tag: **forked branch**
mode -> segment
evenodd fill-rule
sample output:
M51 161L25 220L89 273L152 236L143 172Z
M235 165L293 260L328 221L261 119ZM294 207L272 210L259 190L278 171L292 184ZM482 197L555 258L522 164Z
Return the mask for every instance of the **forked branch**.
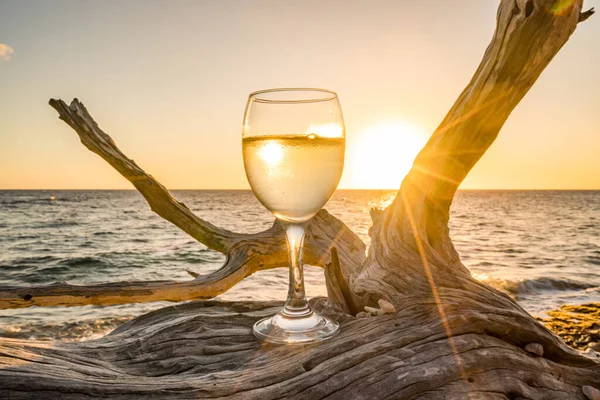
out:
M64 282L42 287L0 287L0 309L36 306L72 306L92 304L105 305L157 301L178 301L213 298L226 291L240 281L258 271L287 266L287 249L283 233L279 225L275 224L268 230L255 234L235 233L218 227L196 216L188 207L174 199L166 188L121 152L111 137L101 130L82 103L75 98L69 107L61 100L51 99L50 103L59 113L61 119L75 130L86 147L100 156L134 185L147 201L152 210L213 250L226 254L226 262L219 270L207 275L199 275L193 280L180 282L172 281L156 281L122 282L88 285L72 285ZM304 259L307 264L324 268L330 259L330 248L334 246L343 250L340 258L347 274L365 259L365 244L339 220L323 209L311 222L307 230Z
M578 22L583 22L585 21L595 13L595 10L592 6L592 8L584 12L582 12L580 13Z
M29 307L34 306L78 306L91 304L98 305L108 305L157 301L182 301L196 299L210 299L222 294L242 280L256 272L276 268L287 268L287 249L282 231L277 223L269 229L257 234L239 235L240 239L232 247L227 256L226 262L218 271L205 275L198 275L196 279L181 282L173 281L139 281L84 285L74 285L62 282L47 286L33 287L0 287L0 309ZM365 247L362 241L340 221L325 210L321 210L313 220L307 230L304 258L307 264L325 268L330 259L330 247L335 246L342 249L341 262L349 269L358 267L365 257Z

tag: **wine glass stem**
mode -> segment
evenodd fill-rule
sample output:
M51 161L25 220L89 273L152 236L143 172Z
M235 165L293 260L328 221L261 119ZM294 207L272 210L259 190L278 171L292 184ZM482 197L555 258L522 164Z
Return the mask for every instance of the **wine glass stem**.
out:
M289 273L289 285L288 298L285 306L282 312L290 317L302 317L311 313L305 293L302 256L303 256L303 244L305 233L303 224L284 224L288 246L289 262L290 266Z

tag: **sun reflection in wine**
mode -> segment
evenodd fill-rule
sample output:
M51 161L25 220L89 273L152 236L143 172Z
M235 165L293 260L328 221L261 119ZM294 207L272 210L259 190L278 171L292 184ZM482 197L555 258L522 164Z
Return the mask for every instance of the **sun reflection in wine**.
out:
M261 147L258 153L259 157L264 160L267 165L271 167L275 166L281 162L284 156L283 147L278 142L274 141L270 141Z

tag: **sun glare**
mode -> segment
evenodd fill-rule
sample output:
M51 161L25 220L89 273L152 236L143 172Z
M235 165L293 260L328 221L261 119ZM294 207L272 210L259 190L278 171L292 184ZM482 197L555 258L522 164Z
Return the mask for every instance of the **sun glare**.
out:
M282 146L278 143L274 142L269 142L260 148L259 153L259 157L261 158L271 167L277 164L282 160L284 155Z
M374 189L395 189L399 187L403 179L410 169L415 157L427 141L426 135L419 129L406 123L400 122L389 122L375 125L362 132L359 138L348 143L346 163L345 169L348 175L348 185L355 188Z

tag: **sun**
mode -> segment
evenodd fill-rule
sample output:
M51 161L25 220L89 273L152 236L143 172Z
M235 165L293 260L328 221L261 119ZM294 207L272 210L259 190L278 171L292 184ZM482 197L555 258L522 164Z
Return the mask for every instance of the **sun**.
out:
M344 185L346 187L365 189L397 189L410 169L415 157L427 141L427 137L421 129L404 122L394 121L392 122L378 123L363 131L356 139L348 138Z

